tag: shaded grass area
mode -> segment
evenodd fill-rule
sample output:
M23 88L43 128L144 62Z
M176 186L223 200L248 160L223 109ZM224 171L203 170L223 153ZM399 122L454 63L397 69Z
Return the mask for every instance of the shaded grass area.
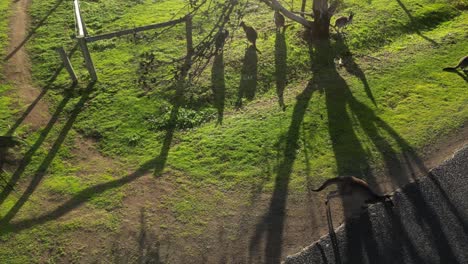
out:
M0 111L1 109L0 118L0 126L6 130L6 129L11 121L11 118L14 112L11 106L12 104L12 99L8 97L4 96L0 99ZM5 93L11 89L11 87L10 86L5 84L1 84L0 87L0 94L7 94Z
M10 1L2 1L0 4L0 47L2 47L0 50L0 55L3 59L6 53L6 49L8 42L8 26L10 14ZM6 96L0 96L0 133L4 133L3 128L7 127L8 122L13 112L12 106L10 107L12 103L12 99ZM3 74L3 60L0 64L0 70L2 70L0 74L1 81L0 84L0 95L4 95L11 88L3 82L4 77Z
M162 152L167 151L165 174L178 184L177 191L164 197L161 206L168 209L175 221L163 225L167 233L181 237L193 237L203 234L213 219L234 212L218 208L227 204L234 209L249 202L248 195L236 194L249 190L281 193L273 201L280 202L286 192L304 192L306 186L346 170L364 176L370 168L384 163L383 149L397 153L404 151L389 130L381 127L370 133L369 126L361 120L371 120L377 116L414 147L422 147L466 122L468 115L465 79L439 70L447 64L451 64L466 52L467 12L458 11L449 3L378 1L371 4L349 2L341 12L356 11L356 22L349 28L345 43L337 38L331 43L336 56L354 56L349 67L330 71L330 77L339 74L340 78L326 79L327 72L320 73L322 90L312 93L302 84L313 77L308 47L297 37L301 34L297 26L289 27L282 41L274 31L271 21L272 13L263 6L251 6L245 20L260 31L257 81L255 97L247 101L239 112L234 111L234 105L238 98L244 59L247 55L242 31L236 30L227 46L223 58L225 66L224 115L222 126L216 124L217 107L214 103L209 70L202 76L200 82L186 89L183 104L177 114L178 125L169 139L166 130L171 124L174 91L164 84L147 90L137 84L139 65L144 52L153 51L161 61L180 56L184 45L182 27L175 27L165 35L142 34L139 38L128 37L90 45L100 80L86 96L83 86L67 93L62 91L68 84L67 75L62 71L46 96L56 110L57 123L44 135L44 131L27 135L27 142L33 146L47 137L37 148L21 175L19 183L27 185L40 172L46 175L14 219L28 227L17 235L14 228L3 233L1 259L13 263L21 263L28 258L53 261L68 259L67 253L79 260L86 255L73 247L73 237L77 231L97 232L97 237L106 240L122 223L118 210L124 196L124 185L151 171L160 160ZM83 1L83 13L92 34L164 21L178 15L167 11L183 6L183 2L163 1ZM34 77L40 87L44 86L60 63L52 48L62 44L70 51L74 42L69 38L74 28L70 3L64 1L38 30L28 46L32 56ZM127 173L119 168L108 168L106 173L80 175L81 168L75 164L75 138L80 134L95 140L101 152L111 157L124 160L126 166L137 171L122 178ZM33 23L39 21L56 2L52 1L34 1L32 8ZM286 77L285 112L278 106L275 73ZM0 211L2 217L7 216L20 199L15 193L3 202ZM82 81L88 80L80 53L72 59ZM84 215L60 219L84 204ZM285 72L276 71L275 60L278 56L282 65L287 65ZM10 122L11 114L0 112L0 122ZM360 56L365 53L380 58L380 62ZM198 21L200 34L209 21ZM287 55L276 52L278 48L287 49ZM49 249L57 245L64 247L49 253ZM55 209L49 209L47 199L52 200ZM170 68L156 70L163 76ZM344 81L349 91L340 91ZM35 226L34 221L39 214L39 226ZM354 163L356 156L366 159ZM289 176L286 185L282 174ZM1 102L12 99L3 96Z

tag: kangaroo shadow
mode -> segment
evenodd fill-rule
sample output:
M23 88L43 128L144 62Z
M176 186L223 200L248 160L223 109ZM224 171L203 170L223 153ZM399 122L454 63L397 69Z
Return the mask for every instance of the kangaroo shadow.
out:
M221 125L223 121L225 102L225 98L226 88L225 79L224 54L223 52L215 55L211 74L211 78L212 86L211 84L214 100L214 105L217 110L218 115L217 116L217 123Z
M148 230L146 217L145 214L145 210L142 208L140 212L140 229L138 237L138 263L149 263L162 264L160 249L160 243L154 233L153 233Z
M385 215L391 219L388 224L379 222L375 223L376 217L372 218L369 212L364 212L357 218L352 219L346 223L344 232L346 237L347 250L348 254L345 255L345 263L406 263L403 252L407 253L410 258L417 263L424 263L419 255L415 246L410 239L407 231L388 205L385 209L389 215ZM389 229L389 237L384 239L376 231L380 229ZM391 261L387 258L391 256ZM389 241L389 245L385 245ZM353 254L348 253L353 251Z
M242 100L244 97L249 100L252 100L255 96L257 88L258 68L257 69L258 60L258 56L255 47L251 45L246 49L241 72L241 78L238 93L236 104L236 107L242 107Z
M168 254L162 254L163 249L157 234L148 226L147 214L144 208L141 207L139 221L139 230L129 237L124 237L123 244L127 245L130 244L134 247L122 247L120 244L121 239L120 237L115 240L112 246L112 255L113 263L120 263L124 264L129 263L149 263L160 264L167 263L162 259L168 259ZM136 242L136 245L133 243Z
M276 32L275 47L275 70L276 86L276 90L278 98L279 105L284 111L286 107L284 101L284 92L287 82L287 48L284 33Z

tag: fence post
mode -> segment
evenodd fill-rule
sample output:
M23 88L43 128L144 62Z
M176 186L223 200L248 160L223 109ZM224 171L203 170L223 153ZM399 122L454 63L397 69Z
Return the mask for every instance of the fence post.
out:
M75 73L69 58L66 53L63 47L60 47L55 50L59 53L59 54L63 63L64 68L65 67L69 74L71 79L72 79L73 84L76 84L78 81L77 77Z
M84 22L81 15L80 7L79 2L78 0L74 0L74 5L75 17L78 28L78 36L88 36L88 33Z
M78 36L77 39L80 46L85 60L86 66L91 77L92 81L97 81L97 76L93 62L87 46L86 40L84 36Z

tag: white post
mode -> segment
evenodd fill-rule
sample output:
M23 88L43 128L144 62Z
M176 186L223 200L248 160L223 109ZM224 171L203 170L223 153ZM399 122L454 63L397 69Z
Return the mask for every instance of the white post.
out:
M78 26L78 32L77 37L82 36L87 36L88 34L84 23L82 18L78 0L74 0L74 6L76 22Z
M78 28L78 33L76 37L77 39L83 54L86 65L87 68L92 80L95 81L97 80L97 76L92 59L87 46L86 39L87 33L82 19L78 0L74 0L74 6L76 21Z
M83 37L77 37L78 41L80 46L85 60L86 66L90 75L92 80L95 81L97 80L97 76L92 59L87 46L86 39Z

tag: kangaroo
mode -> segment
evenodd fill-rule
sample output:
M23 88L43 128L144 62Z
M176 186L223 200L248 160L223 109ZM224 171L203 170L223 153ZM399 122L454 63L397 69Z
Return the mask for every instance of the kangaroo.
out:
M455 70L459 68L466 72L468 71L468 56L464 56L464 57L460 59L459 63L455 66L453 67L447 67L442 70L446 71Z
M335 183L338 187L338 191L330 194L327 198L326 203L328 203L329 199L337 195L350 195L354 192L364 193L366 197L365 203L369 204L388 201L393 205L393 203L390 198L390 195L379 195L374 192L366 181L353 176L339 176L334 178L326 180L321 186L316 189L311 190L315 192L319 192L331 185Z
M349 17L344 16L340 17L339 18L335 20L335 26L334 26L337 32L339 32L339 29L344 27L348 25L353 22L352 21L354 16L354 13L351 12L349 16Z
M240 23L240 27L241 25L243 29L246 34L246 36L249 42L251 42L253 46L256 50L257 52L261 53L256 46L256 41L258 37L258 35L256 31L253 27L249 26L247 26L243 21Z
M275 11L274 16L274 20L276 27L277 31L281 31L281 29L282 27L284 31L285 25L285 18L279 11Z

